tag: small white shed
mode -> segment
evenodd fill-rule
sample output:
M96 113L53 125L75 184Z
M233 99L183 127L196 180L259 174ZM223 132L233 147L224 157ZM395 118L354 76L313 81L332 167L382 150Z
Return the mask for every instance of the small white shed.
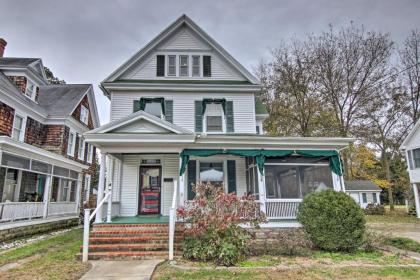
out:
M367 205L371 203L376 204L380 204L380 193L382 190L381 188L369 180L352 180L350 181L345 181L345 187L346 193L348 193L362 208L366 208Z

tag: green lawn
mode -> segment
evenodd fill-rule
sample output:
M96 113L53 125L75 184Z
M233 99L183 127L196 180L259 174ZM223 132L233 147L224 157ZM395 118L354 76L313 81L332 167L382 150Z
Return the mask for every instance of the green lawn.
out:
M82 229L75 229L60 235L26 245L6 252L0 255L0 265L17 262L24 262L17 267L0 274L0 279L20 279L24 280L28 279L79 279L89 268L89 264L84 264L80 261L76 260L75 256L79 251L80 246L82 242Z
M388 245L390 245L403 250L406 250L415 252L420 253L420 243L408 238L400 237L391 237L393 238L388 238L385 243Z
M344 268L335 268L331 267L315 268L294 269L246 270L238 271L225 269L211 270L207 269L185 270L175 268L166 263L157 267L153 277L154 280L185 279L197 280L218 279L286 279L290 280L297 279L307 280L312 279L362 279L366 280L381 279L420 279L420 268L385 267L375 268L362 268L358 267Z

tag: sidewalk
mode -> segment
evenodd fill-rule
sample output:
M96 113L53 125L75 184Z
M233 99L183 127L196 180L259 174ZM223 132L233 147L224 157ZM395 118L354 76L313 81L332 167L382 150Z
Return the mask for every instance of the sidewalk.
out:
M163 262L163 260L136 260L134 261L92 261L92 269L85 274L80 280L95 280L104 279L139 280L150 280L155 268L159 263Z

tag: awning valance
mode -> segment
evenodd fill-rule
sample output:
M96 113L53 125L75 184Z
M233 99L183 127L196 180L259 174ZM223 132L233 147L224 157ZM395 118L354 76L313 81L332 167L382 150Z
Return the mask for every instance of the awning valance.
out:
M139 105L139 109L143 111L144 111L145 107L146 107L146 103L150 103L154 102L162 104L161 105L162 114L165 115L165 101L163 97L155 98L148 98L142 97L140 100Z
M226 99L222 98L218 99L214 99L206 98L202 100L202 115L206 114L205 113L207 104L213 104L211 103L217 104L221 104L224 114L226 114Z
M339 154L337 151L333 150L276 150L254 149L185 149L181 152L180 156L182 160L181 165L180 171L180 175L183 175L185 173L186 167L189 161L190 156L202 157L206 157L223 154L227 154L240 156L251 157L255 157L257 165L259 170L262 175L264 174L264 170L265 160L268 157L285 157L294 154L310 157L324 157L329 159L329 165L332 171L336 174L340 176L343 174Z

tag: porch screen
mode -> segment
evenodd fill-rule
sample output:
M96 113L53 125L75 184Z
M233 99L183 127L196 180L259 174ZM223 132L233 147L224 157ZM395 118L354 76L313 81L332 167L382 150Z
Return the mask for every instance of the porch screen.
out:
M326 157L329 161L329 166L332 172L340 176L343 174L341 166L341 162L338 151L332 150L275 150L253 149L230 149L226 150L220 149L185 149L181 152L180 156L182 160L180 171L180 175L184 175L190 156L205 157L222 154L228 154L247 157L255 157L257 165L259 170L262 175L264 174L264 170L265 160L268 157L276 157L276 158L288 156L295 154L304 156L309 157Z

